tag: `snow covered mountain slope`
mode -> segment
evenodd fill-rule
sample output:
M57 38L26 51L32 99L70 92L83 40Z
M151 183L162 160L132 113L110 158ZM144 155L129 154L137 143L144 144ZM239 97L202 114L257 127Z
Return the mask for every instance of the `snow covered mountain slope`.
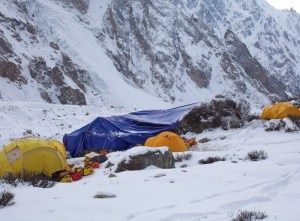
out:
M259 91L264 94L272 94L282 98L286 97L286 93L295 95L299 94L299 87L297 71L297 49L291 44L285 45L283 34L277 38L274 47L281 51L283 55L292 57L287 62L287 66L295 67L294 71L288 72L281 68L280 72L285 74L278 75L274 68L270 68L267 66L275 65L272 52L276 49L269 51L263 48L271 28L264 23L265 28L260 26L260 20L248 17L258 11L262 13L261 17L272 18L270 14L279 15L279 11L274 10L262 1L228 1L194 1L190 0L178 1L121 1L113 0L105 15L103 34L107 48L108 55L113 59L117 69L133 82L151 93L157 93L166 100L186 100L192 97L199 100L199 90L202 97L206 97L210 94L220 93L237 99L242 98L249 100L255 100L254 95ZM274 26L282 32L287 29L286 33L290 33L292 43L298 38L297 32L294 36L289 29L282 26L278 21ZM262 46L259 51L250 52L246 45L256 44L256 41L261 42ZM246 30L263 35L258 39L245 39ZM268 55L270 59L258 61L253 55L262 54L261 57ZM293 26L297 27L299 16L292 11L295 22ZM241 24L240 19L256 24L249 28L245 22ZM156 90L151 89L151 85L157 85ZM288 54L286 48L291 48ZM288 17L284 17L286 22Z
M51 103L63 103L86 104L84 95L85 87L83 83L86 77L88 80L88 75L84 75L84 71L72 62L69 56L60 52L59 47L55 42L49 41L27 14L23 4L17 4L11 1L2 1L0 17L1 21L1 29L0 33L1 39L0 49L1 53L0 62L1 77L0 79L1 83L0 96L3 100L23 100L40 101L44 100Z
M177 1L126 0L122 1L114 0L97 1L93 0L33 0L19 1L0 2L0 63L0 100L45 101L51 103L74 104L80 105L89 104L123 106L134 106L137 100L146 98L150 104L185 103L208 100L218 94L259 105L268 103L270 99L286 98L288 96L299 96L299 53L299 15L294 12L279 12L261 0L254 1L239 0L221 1L193 1L189 0ZM271 39L271 44L265 43Z
M2 100L32 101L36 102L45 101L51 103L74 104L78 105L95 104L102 106L132 106L140 104L135 100L146 99L151 103L164 105L164 102L139 90L127 84L113 66L112 63L102 50L102 46L94 36L94 32L79 16L77 10L67 7L67 2L41 1L10 1L1 3L1 48L1 83L0 96Z

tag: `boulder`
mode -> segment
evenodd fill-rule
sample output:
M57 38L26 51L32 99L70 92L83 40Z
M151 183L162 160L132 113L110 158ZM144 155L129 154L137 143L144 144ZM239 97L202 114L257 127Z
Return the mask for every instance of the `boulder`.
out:
M128 170L142 170L148 167L149 166L155 166L162 169L175 168L175 160L171 151L166 148L148 148L147 147L148 151L143 151L139 153L135 154L129 155L121 160L116 164L116 168L115 172L120 172ZM111 166L115 164L109 163L110 164L107 164Z
M175 131L176 133L180 134L184 134L188 132L201 133L205 130L217 128L221 128L225 130L232 128L239 128L243 126L247 121L250 121L256 117L249 115L249 111L250 109L248 103L237 103L230 99L223 97L217 97L208 103L204 103L198 106L193 109L180 121L178 126Z

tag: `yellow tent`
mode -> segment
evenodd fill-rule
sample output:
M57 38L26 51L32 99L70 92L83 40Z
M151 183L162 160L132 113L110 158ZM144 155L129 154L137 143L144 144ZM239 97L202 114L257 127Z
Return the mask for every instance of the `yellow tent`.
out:
M281 102L276 104L267 106L263 109L263 111L261 115L261 119L280 119L288 117L300 118L300 112L299 108L298 108L292 104L287 102Z
M24 139L20 140L14 141L4 147L0 152L0 178L7 173L21 173L24 171L36 173L42 173L48 176L57 171L62 170L67 170L68 166L66 160L66 151L62 143L58 141L48 141L36 139Z
M187 147L182 138L178 135L172 132L162 132L156 136L148 138L145 143L145 146L153 147L157 147L166 146L173 152L182 152L187 150Z
M67 155L65 146L64 145L64 144L59 141L55 140L50 140L50 143L54 145L61 153L64 159L66 159L66 155Z

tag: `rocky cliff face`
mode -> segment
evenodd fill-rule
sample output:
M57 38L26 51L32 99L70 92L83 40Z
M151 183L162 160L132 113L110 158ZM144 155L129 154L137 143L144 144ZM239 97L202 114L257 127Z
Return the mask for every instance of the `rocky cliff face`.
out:
M279 97L284 98L287 96L285 92L286 88L284 84L274 77L270 75L267 70L263 68L261 64L253 57L251 55L246 45L238 39L238 38L231 30L227 30L224 37L226 46L227 46L228 52L232 58L242 69L247 76L243 76L252 82L253 82L258 90L267 94L274 94ZM225 52L224 56L225 64L228 56ZM235 71L230 71L226 74L231 74L235 73ZM240 88L242 92L245 87L244 86ZM224 68L225 73L226 72L227 68Z
M201 89L208 89L212 75L212 64L209 63L209 58L201 55L201 48L206 51L208 57L210 52L210 48L218 48L219 44L218 39L211 35L208 28L200 21L196 21L188 17L177 11L175 7L168 6L162 1L149 1L113 1L107 11L104 18L104 26L101 40L107 44L104 45L114 45L114 47L106 47L107 53L114 62L116 68L128 79L135 84L151 93L158 95L164 99L174 101L177 94L181 92L185 93L192 84ZM189 47L198 47L199 53L188 50ZM185 41L189 41L188 45ZM196 56L191 53L196 53Z
M287 93L293 96L297 96L299 87L297 80L299 76L290 72L280 76L267 66L275 61L271 59L263 64L252 55L246 44L242 42L241 38L231 30L223 28L234 26L234 30L242 37L256 32L254 23L258 21L258 17L263 15L265 9L253 2L248 4L245 0L227 3L223 1L204 1L200 3L196 1L152 1L148 0L140 1L121 1L114 0L111 4L104 17L104 28L102 34L102 40L108 45L107 52L120 72L134 83L145 89L150 88L152 93L157 93L166 100L173 100L178 99L178 90L183 93L188 93L191 88L212 90L217 91L215 84L222 85L230 90L219 91L221 93L228 93L238 97L242 94L250 94L254 89L274 99L279 98L283 99L287 97ZM237 11L230 11L233 3L249 13L254 17L243 18L244 14ZM268 51L260 50L257 54L272 56ZM238 17L244 21L240 23L235 23ZM230 80L234 87L228 85L227 80ZM149 85L156 85L154 92ZM225 37L218 35L223 32ZM233 18L231 23L231 13Z
M300 67L299 62L300 56L298 52L300 51L300 15L293 10L289 10L279 11L271 7L265 1L257 0L252 0L248 1L242 0L205 0L201 1L185 0L180 1L176 0L172 0L172 3L181 8L188 14L201 17L207 25L213 28L217 36L222 37L227 29L231 29L237 36L247 47L250 52L268 73L274 81L278 80L286 86L285 90L281 87L280 89L292 96L299 97L300 92L299 79Z
M299 60L300 42L300 15L293 11L276 11L262 1L256 0L206 0L202 1L186 0L155 1L149 0L107 0L100 2L93 0L66 0L60 1L50 0L44 1L36 0L14 1L0 3L0 86L0 100L22 99L55 103L84 105L89 102L95 91L105 98L105 88L114 89L108 87L110 79L123 78L127 83L126 88L135 88L169 102L188 102L205 100L220 94L233 98L265 103L269 99L281 99L300 96L299 78L300 68ZM107 64L105 71L101 71L96 64L101 62L102 53L112 61L112 65ZM112 70L113 78L108 78L107 70ZM80 49L74 50L77 46L83 45ZM79 28L78 34L74 32ZM121 73L120 77L115 73Z

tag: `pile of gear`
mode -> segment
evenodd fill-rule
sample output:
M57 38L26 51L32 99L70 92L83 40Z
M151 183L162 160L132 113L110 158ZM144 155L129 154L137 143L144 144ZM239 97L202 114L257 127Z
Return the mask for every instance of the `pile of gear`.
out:
M65 170L61 170L54 172L51 176L51 177L54 181L66 183L75 181L79 180L84 176L86 176L90 175L94 173L94 169L96 169L100 168L100 164L104 162L108 159L106 155L108 153L102 150L99 154L94 152L85 155L83 162L83 166L76 167L73 165L68 165L68 168Z

